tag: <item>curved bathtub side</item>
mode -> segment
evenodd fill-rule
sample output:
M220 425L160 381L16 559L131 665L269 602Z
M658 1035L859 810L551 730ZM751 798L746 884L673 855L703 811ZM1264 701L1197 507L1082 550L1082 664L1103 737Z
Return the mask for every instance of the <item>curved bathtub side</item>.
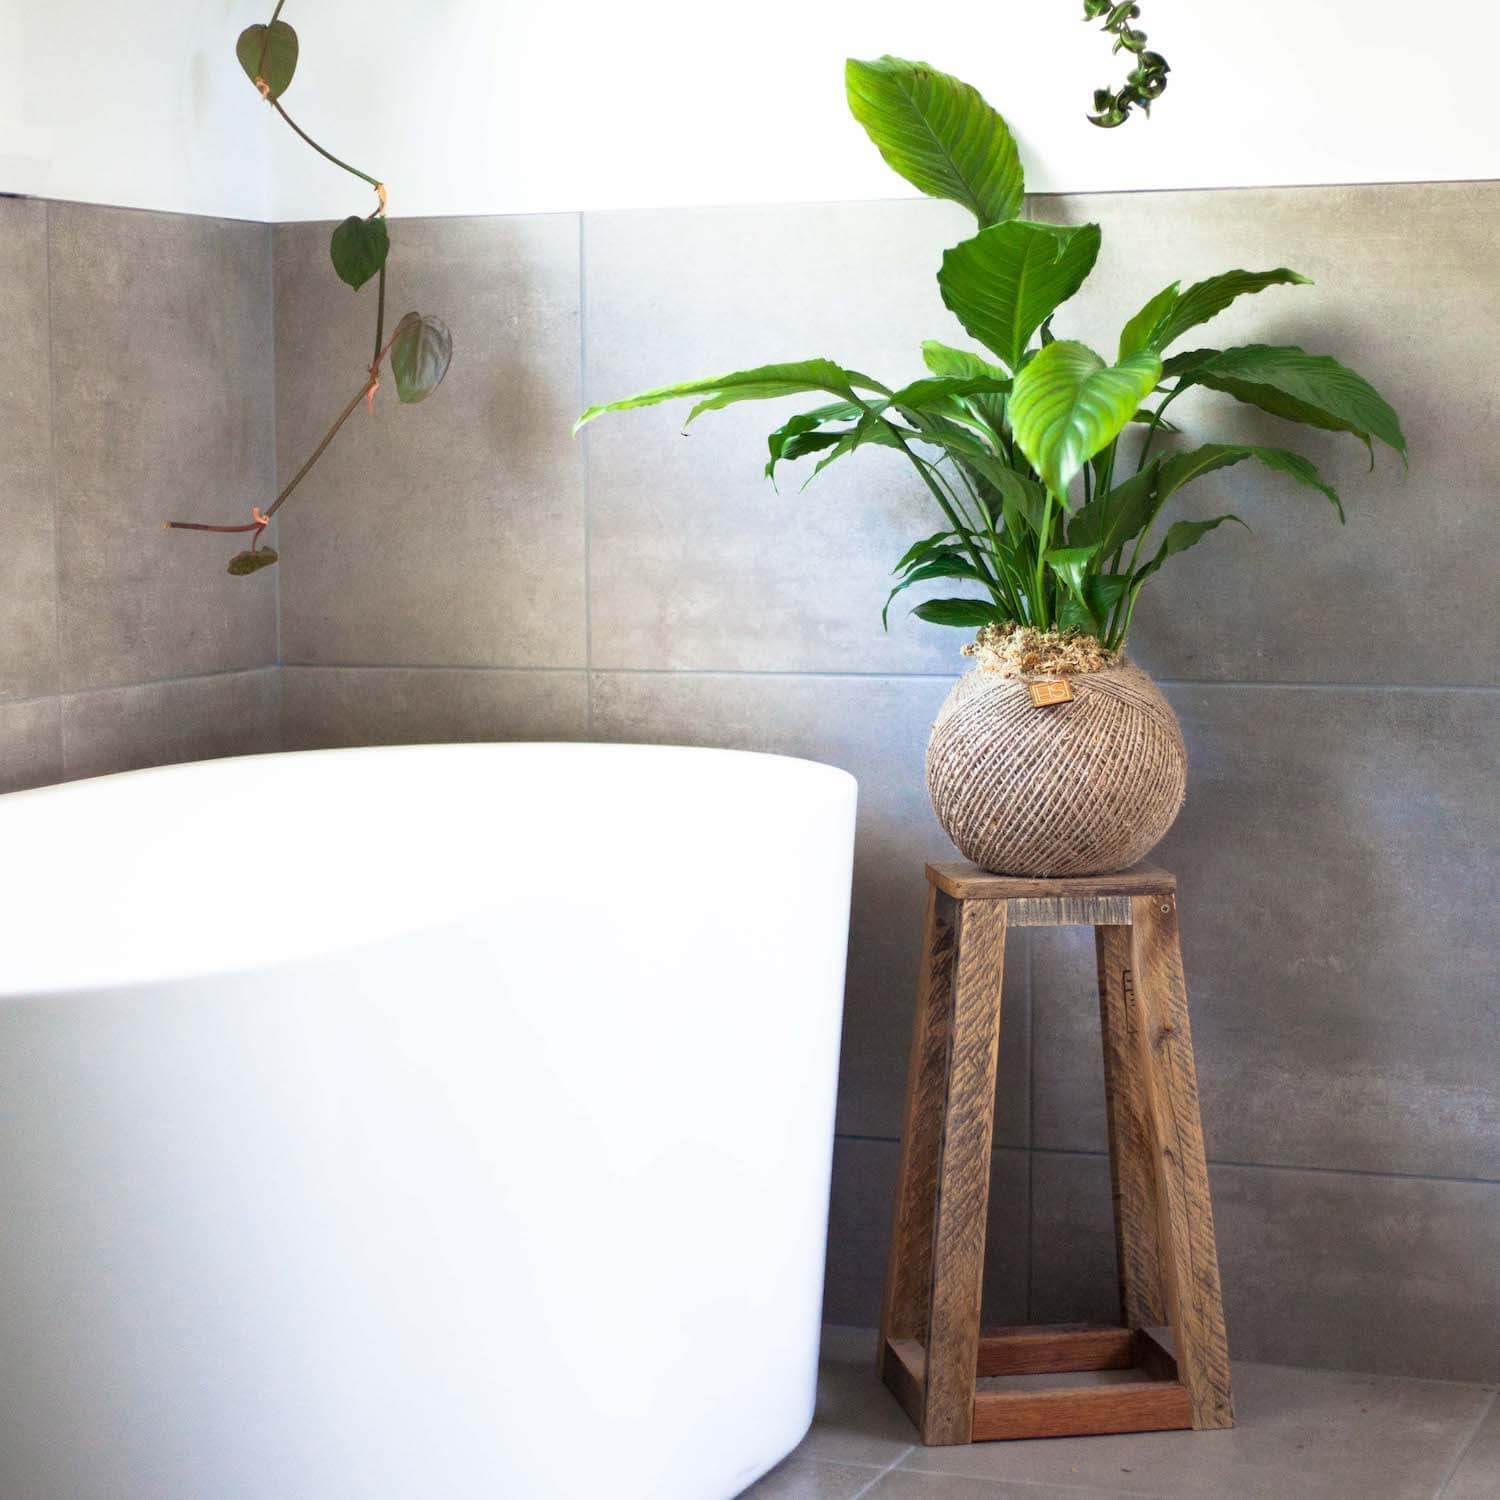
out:
M820 784L716 808L713 850L704 849L703 807L594 829L587 859L573 838L493 855L527 861L527 880L498 882L495 902L448 922L281 967L0 1004L0 1349L0 1493L35 1500L407 1500L414 1494L529 1500L726 1500L796 1444L812 1415L853 832L853 789Z

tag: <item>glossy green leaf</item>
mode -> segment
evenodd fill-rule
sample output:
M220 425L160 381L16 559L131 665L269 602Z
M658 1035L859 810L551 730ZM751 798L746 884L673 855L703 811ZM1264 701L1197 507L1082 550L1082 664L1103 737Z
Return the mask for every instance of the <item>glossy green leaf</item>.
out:
M892 570L892 575L900 575L908 568L922 561L931 554L946 547L950 543L962 539L959 533L949 530L938 532L913 544Z
M976 353L955 348L934 340L929 340L921 344L924 362L933 375L962 379L967 378L974 379L991 378L1009 383L1009 377L1004 369L987 361Z
M1176 491L1204 474L1253 458L1271 470L1286 475L1299 483L1319 491L1335 506L1342 522L1344 514L1337 492L1322 479L1314 465L1301 455L1281 448L1234 444L1206 444L1192 451L1175 455L1161 462L1157 499L1158 509Z
M690 413L688 423L704 411L723 408L741 401L768 399L822 390L857 404L856 386L888 396L888 389L869 378L824 359L767 365L712 378L654 389L612 402L589 406L574 425L574 432L604 413L642 408L677 399L703 397Z
M1077 291L1091 271L1100 249L1100 229L1094 224L1070 227L1016 221L994 225L945 253L938 279L944 303L958 318L969 334L995 353L1011 372L1019 371L1030 338L1057 307Z
M246 75L254 82L259 78L267 85L268 98L279 98L291 84L297 65L299 46L296 31L284 21L277 20L268 28L263 24L251 25L241 32L236 42L236 55Z
M399 398L404 403L418 403L430 396L444 378L451 361L452 348L451 335L441 319L410 312L401 319L390 350L390 360Z
M1107 366L1087 345L1060 339L1035 355L1017 377L1009 408L1015 439L1052 494L1065 501L1069 484L1089 459L1115 439L1157 383L1162 363L1151 351L1140 351L1114 366Z
M831 464L862 446L872 443L880 446L901 447L901 440L891 426L878 412L867 412L855 426L839 433L836 441L819 461L812 474L803 484L804 489Z
M1000 371L996 376L987 375L964 377L935 376L913 382L892 393L888 404L897 407L922 408L947 402L957 398L985 394L1007 394L1011 389L1012 381Z
M1003 612L995 605L981 601L961 599L928 600L914 607L911 613L922 620L939 625L970 629L997 622L1004 618Z
M386 222L383 217L365 218L351 215L334 229L330 244L330 255L335 270L341 280L357 290L380 271L386 261L389 250L389 240Z
M956 551L944 551L915 567L893 587L882 610L882 625L888 629L888 613L890 605L901 592L915 584L936 579L965 579L985 583L989 582L969 559Z
M1079 509L1068 523L1067 540L1070 547L1099 543L1101 556L1111 557L1148 525L1158 509L1155 489L1159 460L1152 460L1146 467Z
M233 576L246 576L275 565L279 558L277 551L269 547L263 547L258 549L241 551L233 556L227 566L227 572Z
M1121 335L1120 357L1142 348L1151 348L1160 352L1189 330L1215 317L1240 296L1259 292L1273 286L1312 284L1308 278L1285 267L1263 272L1236 270L1198 282L1179 293L1177 282L1165 289L1132 318Z
M856 403L835 402L805 413L796 414L768 435L769 458L764 471L766 477L774 481L776 466L780 463L793 461L809 453L826 449L838 441L840 434L838 429L823 431L824 424L833 421L848 421L857 419L866 408Z
M1215 389L1285 419L1327 430L1349 432L1370 446L1372 438L1379 439L1406 460L1408 447L1395 412L1367 381L1331 357L1309 354L1297 347L1249 345L1216 352L1188 367L1182 374L1181 386L1196 384Z
M1138 590L1143 581L1160 568L1168 558L1188 549L1210 532L1226 522L1232 521L1248 530L1248 526L1236 515L1225 514L1207 520L1199 521L1179 521L1170 526L1157 553L1135 573L1131 583L1132 590Z
M1090 544L1049 550L1044 554L1044 560L1055 575L1059 577L1072 592L1082 598L1084 580L1089 566L1100 550L1100 542Z
M1114 609L1127 592L1129 580L1123 575L1090 574L1084 579L1081 593L1068 592L1062 600L1058 611L1057 624L1060 629L1074 628L1102 636Z
M890 167L928 196L954 200L974 212L982 227L1010 219L1020 211L1025 188L1017 147L1004 120L974 88L925 64L888 56L871 61L847 60L846 88L849 107Z

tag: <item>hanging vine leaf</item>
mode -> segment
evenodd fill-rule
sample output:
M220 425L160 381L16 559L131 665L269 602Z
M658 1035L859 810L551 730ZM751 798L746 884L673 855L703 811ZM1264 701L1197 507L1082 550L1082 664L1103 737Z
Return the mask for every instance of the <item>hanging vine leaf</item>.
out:
M268 27L263 24L250 25L240 34L236 46L236 55L244 71L253 83L262 80L266 86L268 99L276 99L284 93L292 81L298 61L299 44L295 30L285 22L277 20Z
M411 312L401 319L391 347L390 360L400 400L404 403L417 403L427 398L439 385L447 372L452 352L451 333L440 319Z
M267 547L254 550L245 550L233 555L226 570L231 576L247 576L274 565L279 560L279 555L275 549Z
M389 250L389 238L386 223L383 217L365 218L351 215L334 229L330 245L331 260L338 277L356 291L379 272L385 263Z

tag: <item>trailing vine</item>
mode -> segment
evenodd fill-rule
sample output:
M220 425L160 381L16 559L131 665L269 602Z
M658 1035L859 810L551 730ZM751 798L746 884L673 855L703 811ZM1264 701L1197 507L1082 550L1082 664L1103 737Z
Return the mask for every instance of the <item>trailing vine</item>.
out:
M295 75L300 45L295 30L279 18L286 0L278 0L269 23L249 26L238 37L235 56L257 91L299 138L326 160L369 185L377 196L377 205L367 216L349 215L333 231L329 252L336 275L356 292L374 277L377 287L373 355L363 381L303 465L264 511L252 504L249 522L232 524L168 521L165 528L250 536L250 546L230 559L227 572L242 577L277 563L278 551L259 542L272 518L310 472L362 401L372 413L382 367L388 358L400 402L417 403L428 397L444 378L451 359L451 335L442 320L412 311L402 316L389 340L385 336L387 273L390 244L386 217L388 198L385 183L332 154L292 119L280 101Z
M1161 54L1146 49L1147 34L1131 25L1140 16L1140 7L1131 0L1116 3L1112 0L1084 0L1084 20L1104 19L1102 30L1115 36L1114 54L1124 50L1133 56L1135 64L1121 88L1113 93L1108 88L1095 90L1093 98L1094 114L1088 116L1090 122L1102 128L1113 128L1125 122L1133 106L1138 106L1149 117L1151 103L1160 97L1167 85L1168 64Z

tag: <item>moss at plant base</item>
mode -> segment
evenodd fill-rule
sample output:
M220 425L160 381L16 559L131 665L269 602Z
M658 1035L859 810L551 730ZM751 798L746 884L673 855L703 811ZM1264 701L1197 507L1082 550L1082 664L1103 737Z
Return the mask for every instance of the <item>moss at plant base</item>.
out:
M977 670L1005 677L1025 678L1082 675L1105 670L1119 664L1120 653L1107 648L1095 637L1078 630L1044 631L1011 622L981 627L977 640L962 647L963 655L974 658Z

